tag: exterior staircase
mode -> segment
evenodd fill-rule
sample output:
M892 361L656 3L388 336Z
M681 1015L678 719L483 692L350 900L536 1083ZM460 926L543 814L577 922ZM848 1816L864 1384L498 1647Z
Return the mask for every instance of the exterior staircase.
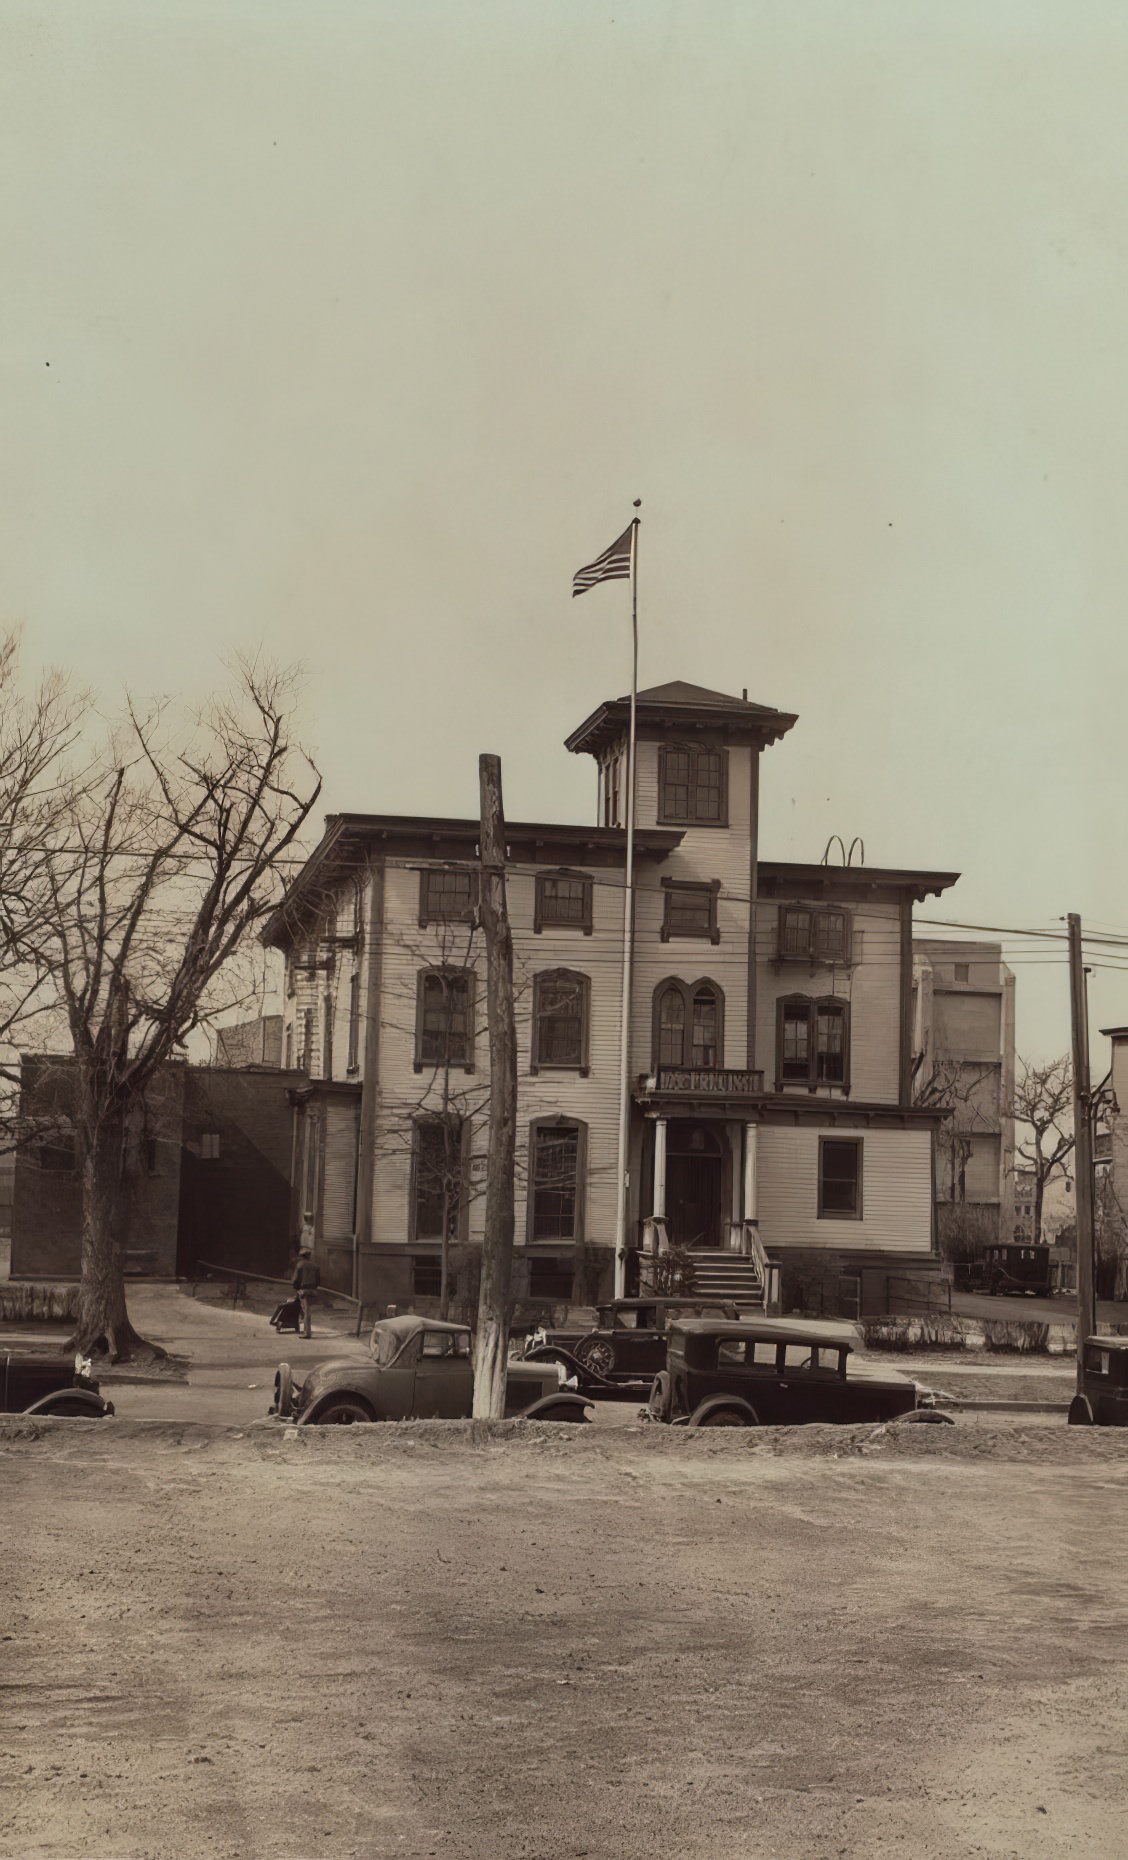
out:
M723 1248L691 1250L690 1257L693 1268L693 1296L700 1295L709 1301L732 1303L741 1309L763 1310L765 1306L765 1283L760 1261L752 1254L743 1254Z

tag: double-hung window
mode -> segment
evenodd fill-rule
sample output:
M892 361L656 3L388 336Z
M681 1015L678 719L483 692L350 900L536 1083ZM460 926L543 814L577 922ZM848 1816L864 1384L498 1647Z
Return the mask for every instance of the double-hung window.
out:
M588 1068L590 983L588 976L570 970L560 969L535 975L533 990L533 1032L530 1071L534 1073L548 1069L575 1070L586 1076Z
M668 745L659 749L659 823L723 826L727 823L727 765L725 749L700 746Z
M474 972L465 969L437 968L420 972L417 983L416 1036L414 1069L418 1072L428 1067L458 1067L472 1072L474 1064Z
M582 1188L586 1131L582 1121L559 1118L535 1120L530 1127L529 1142L527 1238L531 1241L573 1241L582 1237Z
M778 956L780 960L804 960L814 964L828 964L848 961L850 956L850 916L845 910L834 908L811 908L803 906L782 906L779 912Z
M665 904L661 938L665 942L675 938L692 938L720 942L720 934L717 922L717 901L721 881L699 883L662 878L662 886Z
M473 922L478 902L478 873L476 869L465 867L434 867L423 869L420 874L419 924L422 928L432 923Z
M445 1233L447 1238L455 1238L458 1232L462 1190L463 1128L458 1118L427 1117L416 1121L413 1134L412 1175L412 1238L416 1240L442 1239Z
M819 1143L818 1218L862 1219L862 1138L852 1139L821 1137Z
M813 1090L820 1086L849 1088L849 1007L847 1002L830 997L815 999L803 996L789 996L780 1001L778 1008L777 1035L777 1090L792 1085L804 1085Z
M534 933L540 933L547 928L569 928L590 936L593 930L592 907L593 881L587 873L560 871L536 875Z

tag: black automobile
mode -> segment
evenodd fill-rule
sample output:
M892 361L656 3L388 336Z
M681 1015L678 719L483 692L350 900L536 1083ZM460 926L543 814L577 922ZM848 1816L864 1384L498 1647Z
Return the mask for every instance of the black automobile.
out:
M473 1398L473 1366L469 1327L409 1314L377 1322L371 1334L368 1357L335 1358L315 1366L295 1388L288 1363L279 1364L270 1414L300 1425L338 1425L431 1418L471 1418ZM517 1361L507 1365L506 1415L553 1421L586 1422L590 1403L564 1385L564 1373L555 1362L525 1363Z
M849 1324L766 1317L743 1322L676 1321L669 1330L667 1368L656 1377L646 1412L651 1420L693 1428L876 1422L908 1418L951 1419L922 1403L922 1393L911 1379L893 1370L874 1369L854 1357L860 1334Z
M1031 1295L1037 1297L1053 1296L1052 1250L1048 1244L1021 1244L1012 1242L993 1244L986 1249L982 1267L982 1287L991 1295Z
M1128 1337L1087 1337L1082 1357L1081 1387L1070 1405L1068 1420L1073 1425L1128 1426Z
M113 1404L101 1396L98 1382L92 1377L92 1363L83 1356L26 1348L0 1351L0 1412L94 1418L113 1416Z
M740 1316L735 1304L674 1296L614 1300L598 1307L596 1327L588 1329L538 1331L531 1336L524 1352L525 1360L560 1360L577 1377L578 1385L592 1392L637 1394L639 1384L647 1388L655 1375L666 1366L668 1328L673 1321L688 1318L735 1320Z

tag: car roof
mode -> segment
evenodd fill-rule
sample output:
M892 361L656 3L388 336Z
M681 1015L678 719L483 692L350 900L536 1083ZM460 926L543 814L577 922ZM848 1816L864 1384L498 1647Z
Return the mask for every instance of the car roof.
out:
M1098 1345L1103 1349L1122 1350L1128 1350L1128 1337L1101 1335L1087 1336L1086 1343L1090 1345Z
M762 1339L768 1341L806 1341L851 1349L856 1348L862 1340L859 1328L851 1323L765 1316L743 1320L684 1319L670 1328L694 1335L712 1335Z
M403 1343L424 1331L439 1332L462 1335L469 1334L470 1326L427 1317L412 1313L377 1320L372 1329L391 1333Z

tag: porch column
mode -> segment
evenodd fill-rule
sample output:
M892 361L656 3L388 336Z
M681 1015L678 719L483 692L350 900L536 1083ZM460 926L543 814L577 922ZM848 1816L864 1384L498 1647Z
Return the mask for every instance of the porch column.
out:
M664 1219L666 1214L666 1169L667 1147L667 1121L665 1117L660 1117L655 1120L654 1137L653 1186L652 1207L653 1217Z
M743 1219L753 1224L758 1224L758 1124L749 1121L745 1127L743 1203Z

